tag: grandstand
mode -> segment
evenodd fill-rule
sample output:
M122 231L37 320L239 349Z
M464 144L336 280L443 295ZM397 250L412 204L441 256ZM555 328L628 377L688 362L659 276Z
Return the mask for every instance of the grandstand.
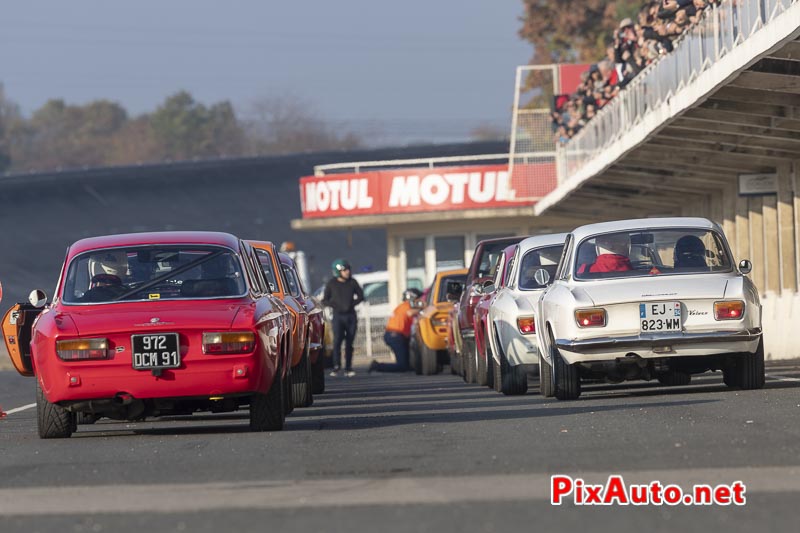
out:
M709 7L672 42L673 50L658 57L625 84L584 126L557 148L558 186L537 203L534 212L594 218L598 220L666 215L702 215L721 223L738 259L753 259L752 278L762 294L767 357L800 357L800 345L779 332L790 329L793 317L800 313L798 286L800 275L800 163L797 156L800 140L800 6L798 0L724 0Z

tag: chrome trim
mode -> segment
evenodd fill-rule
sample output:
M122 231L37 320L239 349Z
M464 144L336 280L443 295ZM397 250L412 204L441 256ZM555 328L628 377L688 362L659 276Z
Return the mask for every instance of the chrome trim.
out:
M611 337L603 337L581 340L556 339L556 345L559 350L564 350L569 352L582 353L586 351L609 349L623 350L628 349L652 348L667 345L689 344L697 343L734 342L744 342L758 340L762 334L762 328L753 328L737 331L718 331L695 333L661 334L628 336L615 338Z
M263 316L257 321L257 325L263 324L265 322L271 321L281 317L285 314L279 311L275 311Z

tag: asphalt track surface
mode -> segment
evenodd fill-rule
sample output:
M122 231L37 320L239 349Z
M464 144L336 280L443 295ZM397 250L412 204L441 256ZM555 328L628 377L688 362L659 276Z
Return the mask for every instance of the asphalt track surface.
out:
M717 373L696 377L690 386L668 388L642 382L614 385L589 385L576 403L547 400L531 392L521 397L506 397L453 376L375 375L328 379L328 392L316 398L313 408L295 410L282 433L248 433L246 412L157 419L136 423L101 422L81 428L71 439L45 441L37 438L33 382L10 371L0 371L0 405L10 414L0 421L0 532L110 532L381 531L687 531L796 531L800 490L800 361L769 363L766 389L755 391L730 391ZM658 480L687 488L696 483L731 483L740 479L747 487L745 506L578 507L569 498L559 508L550 505L549 475L564 474L596 482L618 473L629 483Z

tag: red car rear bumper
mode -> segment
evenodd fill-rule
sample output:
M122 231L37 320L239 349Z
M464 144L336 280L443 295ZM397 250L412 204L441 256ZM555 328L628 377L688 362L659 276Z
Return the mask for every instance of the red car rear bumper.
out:
M116 364L106 361L64 362L54 357L46 364L37 364L36 372L46 398L52 403L70 401L109 399L121 393L126 393L138 399L227 396L258 392L267 393L272 383L276 367L275 361L266 360L257 350L254 354L239 356L205 356L184 360L180 368L162 370L159 377L150 371L134 370L131 366Z

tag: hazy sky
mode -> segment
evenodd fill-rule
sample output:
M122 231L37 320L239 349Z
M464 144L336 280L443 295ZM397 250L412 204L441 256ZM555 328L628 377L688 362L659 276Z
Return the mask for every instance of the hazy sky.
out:
M26 115L50 98L61 98L76 104L102 97L119 102L134 114L151 110L169 94L183 88L205 103L230 99L242 116L258 96L297 93L328 119L361 130L375 130L379 136L405 140L453 140L482 122L509 129L515 67L528 62L532 49L517 37L522 6L520 0L227 0L138 0L132 3L103 0L38 0L5 2L0 17L0 79L9 98L19 103Z

